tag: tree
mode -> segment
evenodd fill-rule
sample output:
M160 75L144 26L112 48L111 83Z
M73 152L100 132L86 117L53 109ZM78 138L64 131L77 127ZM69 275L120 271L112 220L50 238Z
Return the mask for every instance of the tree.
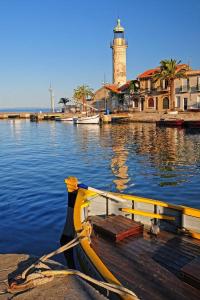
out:
M62 104L63 104L64 110L65 111L66 111L67 103L71 100L68 98L60 98L59 102L57 103Z
M153 79L156 83L157 80L166 80L168 81L169 89L170 100L171 106L174 111L175 108L175 101L174 84L174 80L178 78L182 78L186 77L186 72L189 68L188 66L184 64L180 64L181 62L174 59L170 59L170 60L167 59L165 60L160 61L160 67L158 71L153 75Z
M140 84L138 80L131 80L128 90L130 95L131 94L138 93L140 88Z
M83 86L79 86L75 89L74 90L73 98L79 102L82 102L83 106L83 111L85 111L85 108L86 100L89 100L93 98L94 94L94 93L93 89L86 85L81 85Z

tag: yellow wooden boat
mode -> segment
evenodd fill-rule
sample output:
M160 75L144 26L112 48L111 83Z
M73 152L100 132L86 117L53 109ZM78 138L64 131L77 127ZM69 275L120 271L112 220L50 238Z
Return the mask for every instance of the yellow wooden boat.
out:
M99 280L125 286L137 295L134 297L125 293L119 296L123 299L169 299L200 299L200 210L184 206L180 206L161 201L130 195L106 192L80 184L74 176L65 180L68 191L68 210L65 227L61 239L61 244L65 244L81 233L80 244L65 254L69 267L79 269ZM114 293L110 293L108 299L120 299Z

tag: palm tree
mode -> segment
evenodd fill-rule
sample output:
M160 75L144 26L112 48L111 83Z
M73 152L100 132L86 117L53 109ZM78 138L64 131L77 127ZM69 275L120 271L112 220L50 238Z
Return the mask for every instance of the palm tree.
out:
M59 102L57 103L62 104L63 104L64 110L65 113L66 109L67 105L66 104L71 100L68 98L60 98Z
M181 62L174 59L170 59L170 60L167 59L165 60L160 61L160 67L158 71L153 75L153 79L155 82L160 79L161 80L168 80L170 98L171 106L174 111L175 108L175 103L174 84L174 80L178 78L182 78L186 77L186 72L189 68L188 66L184 64L180 64Z
M81 85L83 86L79 86L75 89L74 90L73 98L79 102L82 102L83 106L83 111L85 111L85 108L86 100L88 100L92 98L93 98L94 94L94 92L92 88L91 88L87 85Z

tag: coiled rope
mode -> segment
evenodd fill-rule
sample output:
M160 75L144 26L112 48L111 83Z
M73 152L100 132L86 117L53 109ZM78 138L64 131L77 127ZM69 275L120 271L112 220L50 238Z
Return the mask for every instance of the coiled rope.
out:
M75 275L83 279L107 290L107 292L113 292L121 296L127 296L126 299L135 300L139 300L135 293L121 285L116 285L118 284L104 282L93 278L79 271L71 269L53 270L47 264L43 263L55 255L59 254L69 249L74 247L79 244L81 240L88 238L90 241L91 227L90 223L85 221L83 229L77 236L65 245L60 247L56 250L48 254L43 256L25 270L21 275L22 276L17 276L14 280L5 291L0 291L0 293L10 293L14 294L28 290L32 288L46 283L53 280L54 277L61 277L71 275ZM29 271L32 270L32 272Z

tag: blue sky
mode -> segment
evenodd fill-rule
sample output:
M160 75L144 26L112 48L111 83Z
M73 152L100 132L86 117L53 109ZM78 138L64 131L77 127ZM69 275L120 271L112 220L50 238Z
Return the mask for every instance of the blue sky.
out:
M103 0L99 1L93 0L75 0L71 1L65 0L0 0L0 99L0 109L6 107L46 107L50 106L48 87L51 79L55 92L56 102L63 96L71 96L74 88L81 84L87 84L96 90L101 85L105 75L108 82L112 82L112 69L111 50L109 46L113 36L113 28L119 14L129 45L127 52L127 78L132 79L145 70L157 66L161 59L170 58L180 59L185 63L189 62L194 69L200 69L200 0L150 0L137 1L133 0Z

